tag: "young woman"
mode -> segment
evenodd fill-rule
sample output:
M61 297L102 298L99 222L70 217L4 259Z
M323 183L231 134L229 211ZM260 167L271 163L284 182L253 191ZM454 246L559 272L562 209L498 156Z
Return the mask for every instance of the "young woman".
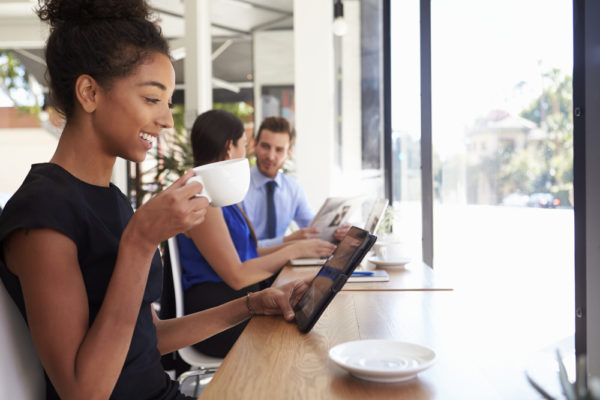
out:
M258 249L256 239L250 223L238 204L225 207L211 207L207 210L204 222L177 236L181 259L185 309L186 313L195 312L216 306L269 286L271 282L270 278L290 259L306 257L325 257L332 253L335 247L333 244L317 239L290 241L283 245ZM197 117L191 132L191 139L195 166L229 159L246 157L246 139L242 122L231 113L220 110L210 110ZM195 345L196 348L206 354L222 357L227 353L246 325L241 324Z
M186 173L181 179L133 213L128 199L109 181L116 156L137 162L143 160L162 129L173 125L169 103L176 82L167 44L156 26L148 20L149 9L143 0L106 0L102 1L46 0L39 3L38 15L52 26L45 53L54 105L66 116L66 123L55 153L49 163L33 165L21 188L13 195L0 216L0 278L26 319L37 351L46 374L48 399L167 399L184 398L162 368L159 355L190 345L248 319L253 312L264 314L283 313L288 320L293 318L292 306L307 286L301 282L278 289L271 289L184 318L160 321L150 305L160 296L162 268L157 248L160 242L180 232L192 229L206 218L207 201L193 195L201 190L200 183L184 184L193 172Z

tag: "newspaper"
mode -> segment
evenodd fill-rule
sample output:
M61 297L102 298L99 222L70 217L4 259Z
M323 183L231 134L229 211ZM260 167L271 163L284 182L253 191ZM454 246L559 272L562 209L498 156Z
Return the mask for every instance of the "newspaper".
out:
M338 228L349 220L354 212L360 207L363 200L362 196L358 196L356 197L331 197L327 198L311 222L309 226L318 228L320 232L318 237L323 240L335 242L333 235Z

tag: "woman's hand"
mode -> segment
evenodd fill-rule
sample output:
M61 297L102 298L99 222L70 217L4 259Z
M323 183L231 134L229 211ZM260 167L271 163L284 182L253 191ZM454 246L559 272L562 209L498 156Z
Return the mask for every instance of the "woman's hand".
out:
M317 227L306 227L297 230L289 235L288 235L283 238L283 242L286 242L296 240L311 239L317 237L320 231Z
M327 257L334 251L336 246L329 242L318 239L309 239L305 240L297 241L290 245L290 247L293 247L297 254L292 258L323 258Z
M250 306L255 313L261 315L277 315L281 314L288 322L294 319L294 313L293 308L304 294L308 287L310 281L302 280L296 280L281 286L268 288L250 295Z
M124 233L133 233L137 239L142 238L154 248L161 242L177 234L188 230L204 221L209 203L205 197L194 196L202 191L202 185L195 181L186 186L187 180L194 175L193 170L189 170L181 177L166 189L151 199L136 211Z

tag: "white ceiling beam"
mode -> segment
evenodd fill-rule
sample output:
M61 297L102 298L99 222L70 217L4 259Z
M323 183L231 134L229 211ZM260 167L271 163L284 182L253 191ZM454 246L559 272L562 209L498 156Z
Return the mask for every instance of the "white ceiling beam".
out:
M25 57L40 64L44 66L46 66L46 61L44 58L30 52L24 49L15 49L15 52L20 55Z
M9 17L2 14L0 21L0 48L6 48L35 49L43 48L49 33L49 28L47 24L40 21L36 18L20 17Z
M239 93L241 89L237 86L224 80L217 78L212 77L212 81L213 87L217 87L225 89L235 93Z
M212 59L213 61L221 55L233 42L233 40L232 39L228 39L219 46L212 54Z

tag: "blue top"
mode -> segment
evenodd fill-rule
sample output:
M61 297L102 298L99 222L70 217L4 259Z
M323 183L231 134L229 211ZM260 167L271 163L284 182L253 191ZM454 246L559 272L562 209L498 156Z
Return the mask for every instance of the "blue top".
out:
M308 226L313 218L314 214L308 203L305 193L298 181L288 175L278 172L274 179L269 178L261 173L256 165L251 170L251 181L248 192L242 203L242 207L255 230L260 247L272 246L283 243L283 237L291 222L295 221L300 228ZM266 222L267 216L266 182L275 180L274 201L276 216L276 238L268 238Z
M178 234L177 239L180 254L180 258L182 270L182 285L184 291L196 284L207 282L223 282L223 280L213 269L195 245L193 240L182 234ZM241 262L258 257L256 244L249 227L244 217L236 205L231 205L221 208L227 226L232 240Z

